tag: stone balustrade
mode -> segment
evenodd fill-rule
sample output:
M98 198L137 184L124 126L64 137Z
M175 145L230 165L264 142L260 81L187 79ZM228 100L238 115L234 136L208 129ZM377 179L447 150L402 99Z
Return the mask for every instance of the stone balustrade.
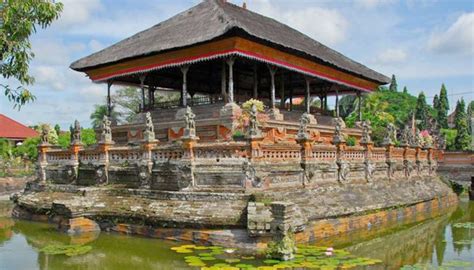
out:
M388 147L344 146L338 151L337 146L311 142L307 152L304 145L296 143L268 143L260 141L253 145L251 141L235 142L195 143L190 146L183 144L154 144L148 149L142 145L134 146L119 146L111 145L105 148L99 145L88 148L80 148L76 156L72 149L47 149L44 154L46 158L41 164L45 171L44 180L60 183L69 182L84 185L114 183L123 183L123 178L130 188L156 187L167 190L171 186L170 182L188 179L188 183L172 189L192 188L201 184L207 186L239 186L243 188L257 188L266 187L261 183L268 182L267 188L289 185L298 185L297 176L302 171L310 173L305 185L316 184L320 181L343 181L369 180L369 178L389 178L388 173L393 177L410 178L414 176L413 171L427 175L438 154L434 150L409 147ZM157 179L166 184L152 185L153 179ZM193 182L194 175L201 180ZM229 177L232 181L218 180ZM391 172L385 168L390 164Z
M151 117L147 114L147 122L143 140L129 145L115 145L105 118L101 139L97 145L85 148L80 141L80 132L75 131L75 138L69 149L57 149L47 143L47 137L39 147L40 153L39 167L41 180L56 183L69 183L83 185L123 184L130 188L139 188L163 190L174 190L223 188L235 190L296 187L326 183L344 183L356 181L370 182L379 179L410 179L416 176L430 175L435 172L438 157L442 156L442 151L429 147L425 149L416 144L405 144L396 148L388 137L383 147L374 147L370 137L370 123L364 123L361 142L355 146L346 146L341 119L337 120L332 144L320 141L307 127L311 120L303 117L295 140L269 140L259 129L256 111L251 118L251 128L244 140L201 142L195 134L192 110L186 109L186 126L180 139L172 143L166 142L162 143L156 139Z

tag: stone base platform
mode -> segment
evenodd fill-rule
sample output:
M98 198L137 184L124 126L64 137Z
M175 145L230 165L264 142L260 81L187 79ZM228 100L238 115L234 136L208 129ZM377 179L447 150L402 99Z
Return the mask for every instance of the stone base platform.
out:
M171 192L128 189L111 186L82 188L70 185L31 186L26 192L13 198L16 204L13 217L59 223L64 220L82 217L93 220L99 224L102 230L141 235L165 239L251 249L264 248L272 236L264 230L267 226L258 223L262 220L271 224L273 219L271 209L273 204L283 201L294 205L294 216L290 217L299 226L295 236L298 242L317 242L329 237L357 231L370 231L381 228L416 222L442 214L457 204L457 198L447 186L436 177L422 177L410 180L389 180L370 183L330 185L307 188L277 190L263 193L216 193L194 192ZM260 234L250 234L247 226L254 223L256 228L264 228ZM269 216L263 217L254 210L264 213Z

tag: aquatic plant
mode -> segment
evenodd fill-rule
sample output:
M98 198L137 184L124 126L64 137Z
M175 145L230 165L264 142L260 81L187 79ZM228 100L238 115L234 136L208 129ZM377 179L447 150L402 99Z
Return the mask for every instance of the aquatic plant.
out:
M435 269L439 270L460 269L472 269L473 266L474 268L474 263L472 262L463 261L457 260L451 260L453 261L448 261L443 263L440 267L436 267L428 263L424 264L418 263L419 264L409 265L405 265L400 268L402 270L422 270Z
M252 256L245 256L238 253L225 253L226 248L215 246L204 247L206 246L185 245L171 248L176 253L187 253L191 250L192 255L185 256L184 259L187 264L192 267L199 267L203 270L213 270L224 269L228 270L237 269L251 270L249 269L265 270L288 269L294 268L303 269L310 269L314 268L323 269L347 269L362 266L372 265L381 263L381 260L359 257L355 256L344 250L306 245L299 245L293 260L285 261L270 259L259 260ZM326 252L332 252L330 256L326 255Z
M470 229L474 229L474 222L466 222L462 223L456 223L452 226L455 228L461 228Z
M80 245L72 245L52 244L54 245L49 245L41 249L40 252L42 252L49 255L58 255L75 256L82 255L92 250L92 246Z

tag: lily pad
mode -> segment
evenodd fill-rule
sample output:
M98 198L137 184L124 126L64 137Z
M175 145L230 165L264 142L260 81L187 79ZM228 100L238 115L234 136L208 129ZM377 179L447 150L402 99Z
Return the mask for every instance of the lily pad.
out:
M76 245L49 245L39 250L42 252L49 255L57 255L76 256L84 254L92 250L92 246Z

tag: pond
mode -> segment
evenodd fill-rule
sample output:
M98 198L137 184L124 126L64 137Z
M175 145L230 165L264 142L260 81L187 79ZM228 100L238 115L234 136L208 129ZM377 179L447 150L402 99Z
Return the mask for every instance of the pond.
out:
M56 231L54 227L47 224L14 220L7 216L12 205L7 201L0 201L0 269L10 270L57 269L141 269L197 269L201 266L219 265L224 269L234 269L238 266L244 269L277 269L290 266L271 261L238 254L220 247L209 248L174 242L110 233L83 235L77 238L72 238ZM376 231L359 233L320 241L312 246L300 246L299 264L309 268L332 269L346 268L367 269L474 269L474 203L463 197L457 209L439 217L415 224ZM335 249L330 256L325 253L328 247ZM331 257L320 259L326 255ZM344 264L339 261L346 260Z

